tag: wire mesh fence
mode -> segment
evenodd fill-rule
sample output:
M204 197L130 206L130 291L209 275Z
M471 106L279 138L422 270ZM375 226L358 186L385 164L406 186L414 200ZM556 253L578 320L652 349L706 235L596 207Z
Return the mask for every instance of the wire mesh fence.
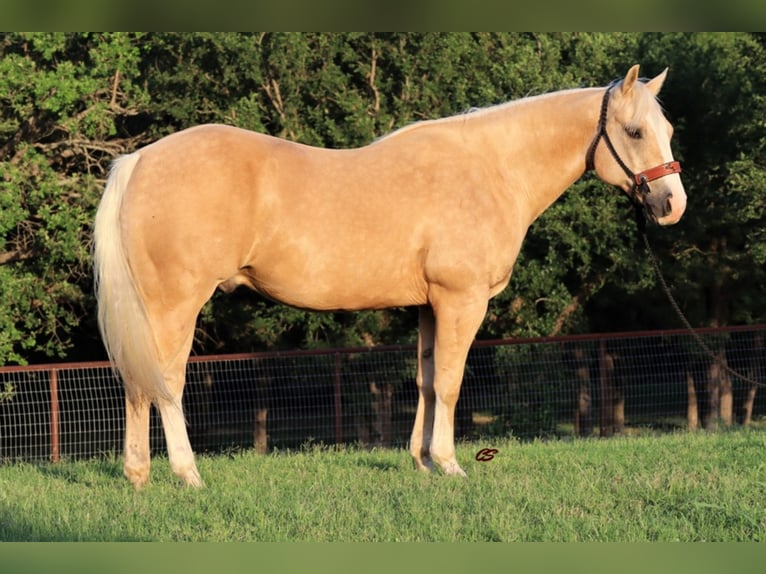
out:
M766 381L765 326L703 330L701 336L714 355L703 350L688 332L675 331L564 337L543 339L477 342L470 351L456 417L457 439L511 435L523 439L537 437L598 436L647 431L654 432L735 424L748 425L766 416L766 399L752 381ZM192 358L188 365L184 404L192 446L198 451L215 452L252 447L261 452L298 447L310 443L402 446L409 438L417 401L415 347L395 347L251 354ZM121 452L124 433L124 398L121 385L105 362L0 368L0 461L74 459ZM152 411L151 448L165 450L160 421Z

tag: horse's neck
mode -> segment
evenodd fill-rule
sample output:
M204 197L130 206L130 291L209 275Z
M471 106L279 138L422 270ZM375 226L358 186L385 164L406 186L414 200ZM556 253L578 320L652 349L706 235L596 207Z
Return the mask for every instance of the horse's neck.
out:
M522 196L529 225L585 172L587 150L596 133L601 89L581 89L553 93L523 100L506 106L500 106L480 119L494 132L493 146L498 164L504 173L507 184L506 192L516 197Z

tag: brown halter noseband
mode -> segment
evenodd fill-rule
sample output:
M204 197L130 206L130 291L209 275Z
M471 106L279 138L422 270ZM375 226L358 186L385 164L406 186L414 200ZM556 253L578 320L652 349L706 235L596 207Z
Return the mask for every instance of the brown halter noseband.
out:
M648 184L649 182L674 173L681 173L681 167L678 161L667 162L636 174L626 165L617 152L608 134L606 127L608 104L611 90L619 82L615 80L607 86L602 102L597 134L590 146L586 155L586 171L595 170L594 160L596 149L602 138L616 162L628 176L632 183L630 194L632 200L636 203L643 205L644 198L650 191Z

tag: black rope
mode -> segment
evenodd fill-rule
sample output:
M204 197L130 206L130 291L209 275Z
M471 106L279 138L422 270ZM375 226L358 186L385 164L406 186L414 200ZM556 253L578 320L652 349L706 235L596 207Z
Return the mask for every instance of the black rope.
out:
M608 135L606 131L606 126L608 110L608 105L612 87L618 83L618 80L614 80L606 87L604 95L602 99L596 136L591 143L586 153L586 171L590 171L595 170L595 154L598 144L602 138L608 139Z
M643 201L649 192L648 180L644 177L637 181L634 172L626 165L617 152L609 136L606 128L607 122L608 106L612 88L620 82L614 79L606 88L601 105L597 133L586 153L586 171L595 170L595 155L598 144L603 139L608 149L616 162L631 180L632 186L630 197L634 207L637 229L643 241L656 275L668 299L682 323L691 334L702 349L715 363L727 373L755 386L766 387L766 383L760 382L743 375L722 362L721 358L706 344L698 332L693 328L678 304L665 280L657 259L651 247L646 231L646 223L645 208Z
M637 224L639 233L642 239L657 277L671 305L682 323L705 353L722 369L730 375L737 377L743 381L755 386L766 387L766 383L760 382L746 376L732 368L722 361L719 355L714 352L705 342L701 336L692 326L684 314L666 282L658 261L651 247L646 231L646 222L640 205L634 202Z

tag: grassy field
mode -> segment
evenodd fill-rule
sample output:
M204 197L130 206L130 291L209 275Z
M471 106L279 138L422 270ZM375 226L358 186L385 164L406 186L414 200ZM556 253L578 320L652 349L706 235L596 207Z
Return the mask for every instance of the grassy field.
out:
M0 465L0 541L586 541L766 541L766 432L739 430L715 433L682 433L663 436L525 443L509 440L459 445L458 455L470 477L466 479L414 473L408 453L403 450L375 450L317 448L262 456L247 452L199 458L199 466L208 486L200 491L179 487L164 459L155 460L150 487L136 493L122 477L120 458L43 465L21 464ZM482 463L474 458L480 448L498 449L494 459Z

